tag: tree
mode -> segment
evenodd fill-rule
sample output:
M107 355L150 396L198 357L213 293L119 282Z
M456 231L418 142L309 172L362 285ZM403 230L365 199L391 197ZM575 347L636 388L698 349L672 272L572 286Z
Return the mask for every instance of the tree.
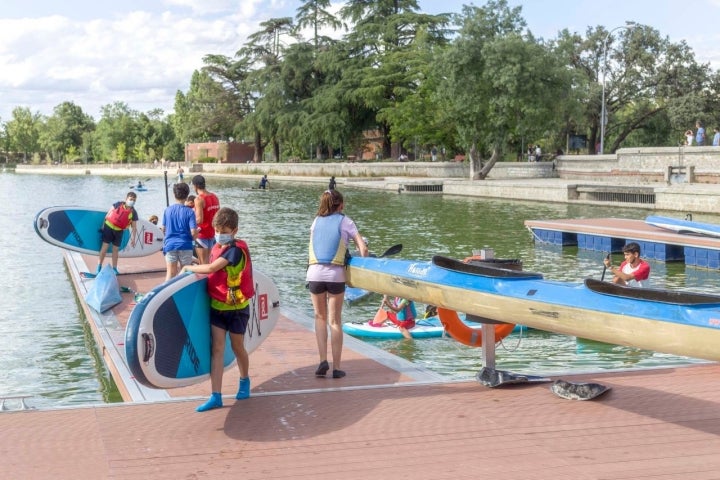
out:
M26 162L29 155L39 152L39 131L42 120L42 116L38 113L33 114L28 107L15 107L12 111L12 119L6 123L5 128L10 150L14 150L22 153Z
M221 82L213 77L219 77L223 67L229 65L229 58L214 55L205 57L204 62L209 66L193 73L187 94L178 91L175 98L173 125L179 140L183 143L214 140L227 138L232 135L242 114L241 107L235 94L231 89L225 88Z
M72 102L63 102L55 107L52 115L48 118L40 132L39 141L41 148L50 153L52 158L61 161L67 156L69 160L82 149L83 141L83 133L94 130L95 125L93 119L83 112L82 108Z
M124 161L127 157L127 152L133 152L138 136L137 112L132 110L123 102L116 102L101 107L101 118L97 125L93 142L93 155L96 159Z
M442 44L445 40L445 27L449 18L445 15L431 15L420 13L416 0L349 0L341 10L341 17L355 26L343 39L347 44L348 56L343 67L343 79L347 88L347 98L356 105L364 107L377 113L376 124L383 138L383 158L391 157L391 127L387 115L380 114L396 107L416 92L418 87L416 65L407 62L406 52L413 49L413 44L422 30L424 42Z
M462 15L456 18L460 26L459 35L442 58L442 68L446 76L437 91L446 107L447 121L457 126L459 138L468 148L471 164L471 179L484 179L495 162L501 159L507 144L527 135L543 135L560 126L558 101L570 92L570 77L557 55L524 30L525 23L521 16L519 7L509 8L505 0L488 1L485 7L464 6ZM482 154L490 154L490 160L483 165Z
M600 136L600 120L602 109L602 79L605 66L605 45L607 45L607 68L605 76L605 91L606 123L604 144L606 152L614 152L630 138L633 133L644 129L661 127L657 120L664 119L667 123L660 129L666 133L665 137L637 135L633 138L653 138L654 145L676 145L678 136L671 131L683 131L705 112L712 111L713 98L709 67L697 63L691 50L684 41L676 44L671 43L667 37L661 37L658 31L646 25L639 25L631 28L621 29L612 35L602 26L588 29L585 38L563 31L557 39L558 48L566 54L566 62L576 71L574 89L582 93L583 116L576 119L578 130L589 132L588 153L594 153Z

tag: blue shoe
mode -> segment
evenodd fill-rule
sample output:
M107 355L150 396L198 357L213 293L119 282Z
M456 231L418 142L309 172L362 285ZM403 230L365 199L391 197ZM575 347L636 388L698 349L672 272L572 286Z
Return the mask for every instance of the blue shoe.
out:
M113 266L113 270L115 275L119 275L118 269L114 267Z
M96 270L96 275L100 273L102 268L102 265L100 264L98 264Z
M223 407L222 397L221 393L217 392L213 392L210 397L209 400L204 403L196 408L196 412L204 412L212 409L219 408Z
M236 395L236 400L240 400L249 398L250 394L250 381L249 377L245 377L240 379L239 384L239 389Z

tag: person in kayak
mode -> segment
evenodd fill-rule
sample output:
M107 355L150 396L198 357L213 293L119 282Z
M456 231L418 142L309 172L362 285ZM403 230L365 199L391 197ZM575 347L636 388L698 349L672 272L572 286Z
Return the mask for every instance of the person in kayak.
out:
M650 266L648 262L640 258L640 245L635 242L630 242L623 247L624 260L619 267L612 266L611 259L606 257L604 260L605 267L614 275L612 282L617 284L636 287L647 288L649 287Z

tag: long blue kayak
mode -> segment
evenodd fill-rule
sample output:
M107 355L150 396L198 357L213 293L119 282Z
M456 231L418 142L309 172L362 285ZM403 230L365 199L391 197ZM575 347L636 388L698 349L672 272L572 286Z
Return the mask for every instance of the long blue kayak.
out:
M519 324L538 329L610 343L711 360L720 361L720 296L689 292L625 287L592 279L581 282L566 282L547 280L539 273L469 264L436 255L431 262L353 257L347 268L347 284L360 288L370 288L388 295L398 296L495 321Z

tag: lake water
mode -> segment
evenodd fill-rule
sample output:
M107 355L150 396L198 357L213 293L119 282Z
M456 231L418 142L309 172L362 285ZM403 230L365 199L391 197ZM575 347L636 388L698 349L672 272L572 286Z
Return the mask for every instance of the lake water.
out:
M44 407L119 401L119 396L102 362L67 275L61 250L42 241L33 230L33 218L40 209L55 205L79 205L106 208L123 198L137 177L64 176L0 173L0 200L5 208L0 220L0 240L6 249L0 259L3 306L0 316L0 395L31 394L33 406ZM353 189L341 190L346 198L346 213L355 220L374 253L401 242L404 248L399 258L426 260L437 254L464 259L475 248L492 247L497 257L522 259L525 269L544 273L549 280L579 281L588 276L601 277L602 254L570 248L535 245L523 222L528 219L579 218L602 217L643 218L652 211L591 206L519 202L457 197L411 195ZM246 190L257 182L248 180L208 177L208 188L218 194L222 204L240 211L240 235L249 242L255 266L270 275L279 287L284 307L313 315L304 280L307 257L308 230L317 208L318 197L326 186L272 182L275 191ZM505 339L497 351L497 367L537 374L686 364L694 360L531 330ZM378 347L459 380L472 377L481 367L479 351L445 338L416 341L374 341ZM652 261L654 286L720 293L720 273ZM149 191L140 193L136 207L142 218L162 214L167 202L164 179L157 173L147 175ZM344 309L345 322L370 319L378 308L379 297ZM718 217L706 216L696 220L720 223Z

